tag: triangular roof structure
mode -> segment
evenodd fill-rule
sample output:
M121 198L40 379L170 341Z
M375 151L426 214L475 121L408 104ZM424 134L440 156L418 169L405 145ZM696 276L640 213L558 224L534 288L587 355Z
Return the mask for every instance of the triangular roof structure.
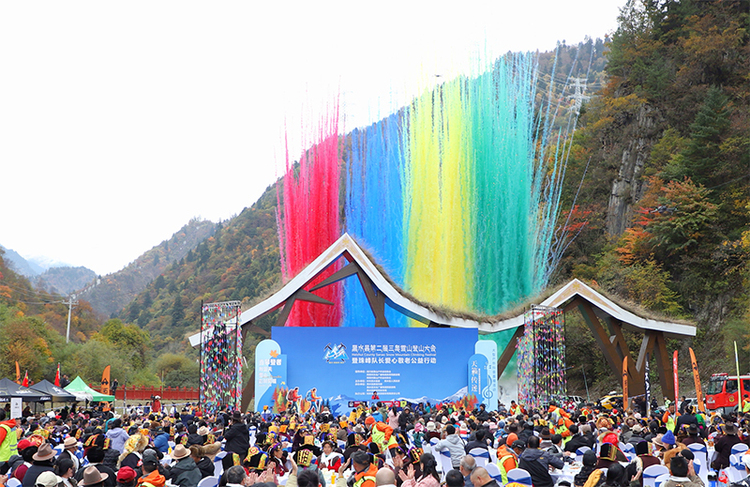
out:
M80 400L76 396L53 384L45 379L31 386L30 389L51 396L54 402L71 402Z
M19 385L8 378L4 378L0 380L0 402L10 402L11 398L21 398L25 402L43 402L52 400L52 396Z
M78 376L68 385L64 389L68 392L76 396L79 400L100 401L114 401L116 397L103 394L91 388Z
M476 328L481 333L491 333L517 328L524 324L524 314L508 319L472 319L469 315L441 313L409 297L390 280L367 255L351 236L345 233L276 293L242 313L240 317L241 326L247 325L258 318L283 306L301 293L307 295L307 300L314 300L318 297L304 289L312 280L342 256L355 263L384 297L385 304L415 320L427 324L464 328ZM590 303L600 317L611 317L621 322L627 327L640 331L659 331L673 337L695 336L696 330L694 326L687 324L655 320L640 316L626 309L581 281L574 279L539 304L548 307L561 307L577 298ZM200 332L189 338L192 347L197 347L200 342ZM211 330L204 330L204 337L211 336ZM328 284L336 281L333 277L327 280ZM346 275L337 279L343 279Z

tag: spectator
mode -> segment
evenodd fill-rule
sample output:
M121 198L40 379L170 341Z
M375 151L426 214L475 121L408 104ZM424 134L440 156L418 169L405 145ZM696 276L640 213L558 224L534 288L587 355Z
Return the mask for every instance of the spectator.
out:
M475 487L499 487L497 483L489 474L485 468L481 467L476 467L472 473L471 479L472 483Z
M471 481L471 475L476 467L476 460L471 455L466 455L461 459L459 471L463 477L463 484L467 487L475 487Z
M527 447L520 456L519 463L519 467L526 470L531 474L533 487L553 487L554 483L549 472L549 467L552 466L559 469L563 468L564 464L561 458L557 458L551 455L547 452L539 449L539 438L535 436L530 436L527 442Z
M452 467L456 469L460 468L460 459L465 455L464 446L465 446L463 441L457 433L455 427L451 424L446 426L445 432L446 434L445 439L439 441L435 446L435 450L440 451L448 450L450 454Z
M201 473L196 464L190 455L190 451L182 445L177 445L170 456L178 462L170 469L170 480L172 485L183 487L196 487L202 478Z
M37 478L42 473L46 471L52 472L56 453L52 448L50 444L45 442L39 448L32 458L32 464L25 473L22 485L25 487L35 487Z

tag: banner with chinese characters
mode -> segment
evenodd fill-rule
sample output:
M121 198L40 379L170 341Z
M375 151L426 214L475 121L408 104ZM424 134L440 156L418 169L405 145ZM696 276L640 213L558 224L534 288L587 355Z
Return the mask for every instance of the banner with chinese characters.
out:
M256 346L255 361L255 411L261 410L263 405L267 405L271 408L278 410L277 403L284 404L288 391L286 386L287 380L287 364L286 355L281 353L281 347L276 341L269 339L264 339Z
M475 353L484 355L487 360L487 382L483 388L479 397L480 403L484 403L488 411L498 410L498 399L499 395L497 375L497 366L498 360L497 345L495 341L489 340L481 340L476 342L475 347Z
M481 399L482 391L488 387L489 381L487 375L487 357L481 354L473 354L468 361L468 394Z
M279 345L278 353L287 356L287 381L283 384L276 384L272 397L286 397L286 402L272 401L256 387L257 409L267 405L279 411L292 410L303 413L316 411L327 405L334 414L346 414L352 404L364 405L379 401L391 403L397 401L402 404L424 403L461 405L470 410L481 401L481 396L467 394L468 359L474 354L478 336L477 329L409 328L318 328L274 327L271 338ZM488 369L485 362L485 378Z

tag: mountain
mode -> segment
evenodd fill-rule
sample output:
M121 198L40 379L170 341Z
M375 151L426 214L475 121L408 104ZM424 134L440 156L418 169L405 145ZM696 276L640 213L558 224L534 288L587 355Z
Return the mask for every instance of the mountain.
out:
M197 219L193 219L168 239L146 252L120 271L92 280L78 294L78 298L88 301L95 311L106 316L116 315L140 293L172 263L182 259L198 245L215 232L217 225L209 221Z
M200 311L201 303L238 300L248 303L260 297L264 297L280 283L280 265L275 214L277 201L276 185L268 187L256 203L225 223L217 225L213 234L168 267L119 313L120 318L129 323L136 323L150 333L156 351L179 351L187 346L183 338L200 327Z
M562 45L557 53L540 54L540 94L553 76L549 65L557 59L556 82L578 75L572 68L577 60L594 59L586 82L594 91L583 96L569 91L561 95L581 102L577 132L570 146L557 236L564 230L574 237L560 244L565 251L552 281L559 283L575 277L592 281L605 291L668 315L692 319L698 324L697 338L667 344L685 357L689 346L695 348L702 373L728 372L733 341L750 351L750 322L748 282L750 275L750 140L750 92L747 84L750 55L749 15L741 2L684 2L629 3L620 16L618 30L606 43L589 41L584 49ZM215 234L169 266L119 313L120 318L148 330L156 352L186 349L185 336L199 329L201 303L241 299L244 308L268 295L281 284L276 218L277 182L252 206L217 228ZM566 350L571 388L609 390L621 379L613 377L585 324L574 312L566 315ZM627 334L631 351L640 347L640 336ZM244 345L250 355L258 337L250 333ZM267 329L274 323L272 313L259 321L258 326ZM750 367L747 354L742 354L740 367ZM679 376L691 377L687 366ZM343 135L342 146L350 142L349 135Z
M51 267L36 277L34 281L37 287L45 289L49 291L64 295L68 295L78 290L82 289L92 282L97 276L94 271L82 266L76 267L64 266L66 267Z
M32 277L40 274L44 272L45 268L35 263L24 258L14 250L6 248L0 245L0 249L4 250L4 256L7 265L9 265L13 270L26 277Z

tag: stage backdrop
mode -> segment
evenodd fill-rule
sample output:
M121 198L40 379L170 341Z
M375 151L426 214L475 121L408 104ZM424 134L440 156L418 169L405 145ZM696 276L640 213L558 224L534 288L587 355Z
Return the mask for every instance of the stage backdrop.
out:
M256 411L266 405L277 411L294 409L302 413L328 405L334 414L343 414L360 404L374 401L410 403L430 402L433 406L444 403L461 404L469 409L482 402L495 405L497 400L497 382L490 381L479 395L467 394L469 378L469 361L475 353L485 354L487 358L487 376L496 377L496 350L486 344L477 347L478 330L462 329L416 328L324 328L273 327L272 339L261 342L256 350L256 372L256 380L264 381L256 384Z

